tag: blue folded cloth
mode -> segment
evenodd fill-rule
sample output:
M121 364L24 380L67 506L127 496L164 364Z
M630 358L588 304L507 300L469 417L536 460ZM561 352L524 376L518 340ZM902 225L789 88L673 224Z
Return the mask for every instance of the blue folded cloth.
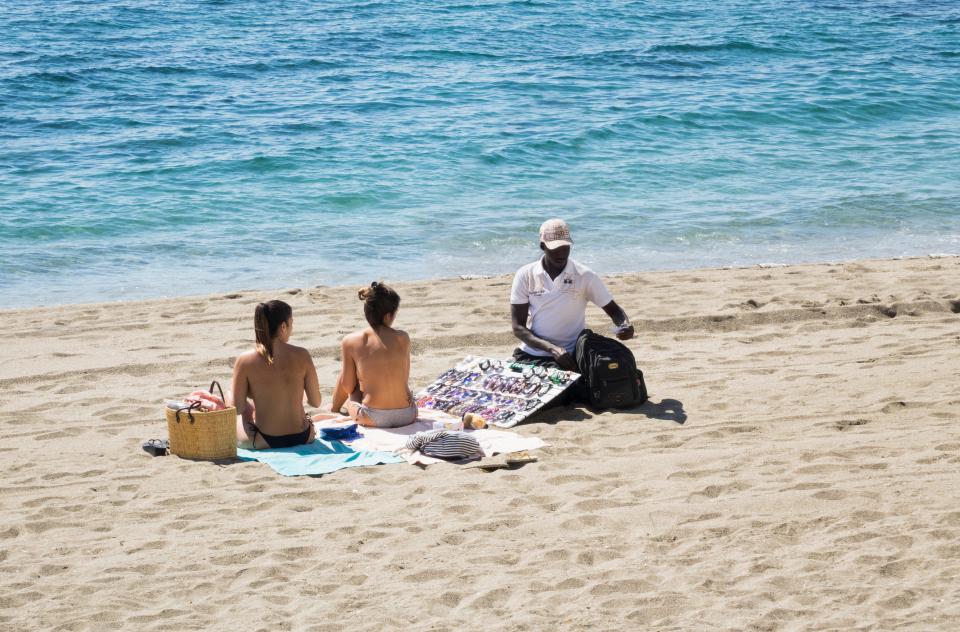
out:
M327 440L348 441L360 438L364 436L357 431L357 423L345 425L320 428L320 434L321 438Z
M313 443L286 448L255 450L237 449L238 459L245 461L259 461L268 465L281 475L288 476L309 475L313 476L327 474L344 468L406 462L401 456L391 452L367 451L356 451L339 441L325 441L317 438Z

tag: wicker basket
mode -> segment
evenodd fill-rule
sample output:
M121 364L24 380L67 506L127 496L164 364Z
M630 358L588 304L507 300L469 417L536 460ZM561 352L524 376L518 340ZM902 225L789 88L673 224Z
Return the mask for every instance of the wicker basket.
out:
M199 403L177 410L166 408L170 452L183 458L201 460L211 460L234 459L237 455L237 413L235 407L229 407L223 410L206 412L198 410ZM219 383L215 381L211 384L210 391L216 386L223 396Z

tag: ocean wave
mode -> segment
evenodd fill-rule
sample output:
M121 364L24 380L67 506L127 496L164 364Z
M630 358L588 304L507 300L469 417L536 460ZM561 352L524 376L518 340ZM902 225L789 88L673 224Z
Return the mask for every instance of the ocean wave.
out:
M172 149L196 146L198 140L195 136L185 135L178 135L174 136L155 136L147 138L133 138L117 141L113 140L95 145L98 150L106 155L113 153L118 153L126 155L133 154L148 154L166 151Z
M478 11L489 12L496 9L505 9L518 8L522 9L531 8L552 8L554 4L546 0L485 0L487 1L469 2L460 2L444 4L440 4L430 9L434 11L439 10L445 12L456 14L463 12Z
M477 51L435 48L416 48L399 54L400 59L423 59L446 60L500 60L504 56L492 53Z
M375 206L381 202L381 196L365 193L340 193L338 194L330 194L319 197L316 202L318 208L330 208L340 210L350 210L367 208Z
M776 55L791 54L796 51L783 47L762 45L747 41L739 40L727 40L729 41L696 44L688 43L664 44L653 45L646 49L646 53L703 53L726 52L738 52L755 53L769 55Z
M667 57L657 54L649 49L638 48L636 49L618 49L586 52L574 54L564 54L551 58L557 61L592 66L606 66L622 68L638 68L667 71L680 69L687 70L698 70L717 65L720 61L708 59L686 59L678 57Z
M131 71L162 75L176 75L191 76L201 74L205 71L200 68L192 67L181 65L146 65L126 69L128 72Z
M264 174L277 172L295 170L298 166L298 162L296 158L289 156L256 156L251 158L229 161L222 161L216 164L218 167L225 168L224 171L245 171L257 174Z
M280 58L267 61L248 62L237 64L232 64L222 68L229 71L241 71L270 72L279 70L290 71L317 69L342 69L343 63L315 58L296 59L290 58Z
M42 70L40 71L32 71L14 76L6 79L0 79L0 86L4 83L10 83L21 86L26 86L34 84L44 84L44 83L64 85L78 83L83 81L82 71L52 71Z

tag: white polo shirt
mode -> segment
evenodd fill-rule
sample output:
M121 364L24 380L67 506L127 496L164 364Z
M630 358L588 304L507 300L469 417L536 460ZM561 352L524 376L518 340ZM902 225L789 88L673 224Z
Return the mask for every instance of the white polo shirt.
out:
M553 280L543 268L542 259L522 267L516 272L511 291L511 304L529 304L527 327L538 337L560 346L573 353L578 335L585 328L585 313L587 300L603 308L614 299L598 275L585 266L568 257L566 268ZM533 348L521 342L520 349L532 355L549 356L548 352Z

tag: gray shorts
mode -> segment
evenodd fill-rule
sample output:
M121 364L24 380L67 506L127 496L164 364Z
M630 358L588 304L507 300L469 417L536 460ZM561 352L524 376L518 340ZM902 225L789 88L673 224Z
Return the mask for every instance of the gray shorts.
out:
M381 409L371 408L361 403L358 408L358 415L364 415L375 427L384 428L394 428L408 425L412 423L417 419L418 413L416 405L412 403L407 407L394 409Z

